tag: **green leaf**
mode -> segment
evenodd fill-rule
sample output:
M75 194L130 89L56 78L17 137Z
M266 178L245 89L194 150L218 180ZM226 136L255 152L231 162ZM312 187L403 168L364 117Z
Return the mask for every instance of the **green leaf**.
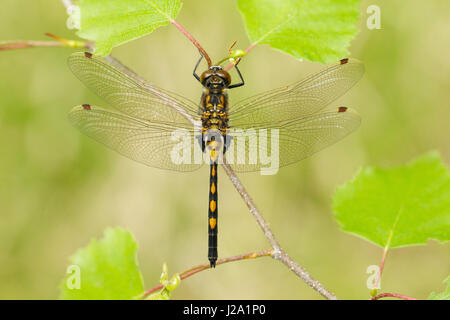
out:
M430 300L450 300L450 275L444 282L446 286L446 287L445 291L439 294L433 292L433 293L429 294L431 295L427 298Z
M117 228L113 229L109 228L104 232L104 238L100 241L93 239L88 247L80 249L70 258L71 264L70 268L71 272L65 278L61 288L61 299L129 299L138 298L143 292L143 282L141 274L138 268L136 253L137 253L137 244L130 232Z
M450 174L448 169L443 163L438 153L433 152L419 158L403 166L389 169L371 168L362 169L353 180L338 188L333 197L333 205L336 217L343 230L364 238L386 249L391 248L412 245L425 244L429 238L444 241L450 241Z
M71 17L72 24L79 27L78 35L83 38L90 40L95 41L96 49L95 53L101 55L105 55L109 54L112 48L119 45L150 33L157 28L161 26L166 25L177 16L181 8L181 2L178 0L122 0L118 1L104 0L81 0L78 2L79 10L75 10Z
M356 25L359 18L359 8L360 0L325 0L321 1L303 0L237 0L238 7L243 17L249 38L253 43L268 44L272 47L289 54L299 59L304 59L326 63L339 60L348 56L348 45L358 32Z

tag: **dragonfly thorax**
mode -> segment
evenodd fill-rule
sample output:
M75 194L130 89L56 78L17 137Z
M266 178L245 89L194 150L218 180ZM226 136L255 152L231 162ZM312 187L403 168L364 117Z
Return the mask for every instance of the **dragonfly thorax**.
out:
M222 92L213 93L211 89L205 89L202 95L200 106L200 112L202 116L201 118L202 122L202 126L204 130L212 129L216 129L221 131L225 133L228 126L228 117L227 113L228 109L228 99L227 95L223 89Z

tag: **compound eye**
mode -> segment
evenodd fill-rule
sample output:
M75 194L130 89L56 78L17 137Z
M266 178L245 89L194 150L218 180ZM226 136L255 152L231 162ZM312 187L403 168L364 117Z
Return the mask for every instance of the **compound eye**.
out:
M216 73L218 76L224 80L227 86L231 83L231 78L228 72L224 70L218 70Z
M206 79L208 79L212 74L211 70L207 70L203 72L200 77L200 82L203 84L205 84Z

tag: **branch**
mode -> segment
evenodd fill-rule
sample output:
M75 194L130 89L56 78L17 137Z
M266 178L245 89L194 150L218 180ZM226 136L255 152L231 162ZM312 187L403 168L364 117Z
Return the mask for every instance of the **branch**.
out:
M6 41L1 41L0 44L0 51L6 50L21 49L25 48L42 47L60 47L65 46L64 44L58 41L44 41L24 40L10 40Z
M183 116L190 122L195 126L199 126L199 121L195 119L181 107L173 102L173 101L162 92L157 90L154 86L149 86L147 81L142 77L113 57L113 56L109 55L104 58L112 65L132 78L138 82L148 90L154 93L158 96L166 101L168 105Z
M90 44L86 42L77 41L73 40L66 40L69 42L53 41L47 41L25 40L9 40L7 41L0 41L0 51L6 50L23 49L27 48L48 47L63 47L78 48L91 49Z
M170 23L171 23L183 33L197 48L200 52L207 62L208 66L208 68L211 67L212 63L212 62L208 54L207 53L196 40L192 35L187 32L178 22L172 19L170 19Z
M60 47L81 48L91 50L93 45L92 42L87 42L74 40L70 40L59 37L50 33L45 33L45 35L51 37L57 41L46 41L24 40L16 40L0 41L0 51L5 50L21 49L25 48L44 47Z
M243 255L234 256L226 258L218 259L216 263L216 266L230 262L234 261L254 259L273 255L272 254L272 250L269 249L264 251L245 254ZM211 268L209 262L204 264L199 265L186 270L180 273L180 279L182 280L202 271L206 270ZM140 298L145 298L149 295L154 292L162 289L163 285L161 284L144 292Z
M382 256L377 277L374 286L376 288L380 288L380 284L382 273L383 272L386 259L388 251L388 247L387 245L384 249ZM376 295L376 290L375 288L374 294Z
M316 280L302 267L288 256L288 254L282 249L273 233L259 211L252 199L239 179L226 161L226 159L224 159L223 167L238 192L246 204L258 224L264 233L265 236L274 250L273 254L273 258L280 261L318 293L330 300L336 300L337 298L334 294L328 291L321 283Z
M391 297L397 298L405 300L418 300L418 299L404 295L400 294L392 293L382 293L370 299L373 300L378 300L382 298Z

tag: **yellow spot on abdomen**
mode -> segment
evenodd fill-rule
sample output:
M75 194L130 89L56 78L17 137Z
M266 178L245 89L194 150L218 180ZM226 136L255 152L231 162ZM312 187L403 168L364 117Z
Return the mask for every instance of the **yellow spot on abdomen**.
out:
M210 218L209 220L209 224L211 228L211 229L215 229L216 225L217 222L215 218Z
M210 157L213 162L217 161L216 160L216 150L214 149L210 151Z
M213 165L211 172L211 175L214 177L216 175L215 168Z
M210 208L211 212L215 212L216 208L216 201L212 200L210 202Z
M214 181L211 185L211 189L210 190L212 194L215 194L216 190L216 187Z

